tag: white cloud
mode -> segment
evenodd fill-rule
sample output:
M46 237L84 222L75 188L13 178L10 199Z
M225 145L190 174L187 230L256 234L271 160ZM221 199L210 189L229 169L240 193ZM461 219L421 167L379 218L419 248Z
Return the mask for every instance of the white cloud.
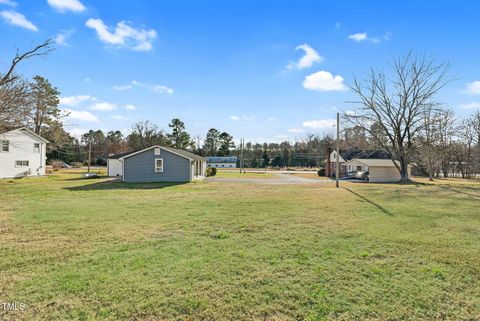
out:
M15 2L11 0L0 0L0 4L9 6L14 7L16 7L18 4Z
M88 78L86 78L82 81L85 83L90 83L91 81L91 79L87 77Z
M124 117L120 115L112 115L111 117L112 119L121 120L125 120L125 117Z
M173 94L174 92L174 90L173 89L166 86L160 85L155 85L154 87L153 85L153 90L156 92L160 93Z
M96 101L97 99L98 98L88 95L78 95L76 96L72 96L60 97L60 105L64 105L73 107L87 101Z
M174 94L174 89L171 88L163 85L152 85L144 84L135 80L133 80L129 83L124 85L117 85L113 86L114 91L115 90L122 91L134 89L134 88L139 87L147 88L154 91L158 93L170 94Z
M88 111L79 111L68 109L64 109L65 112L69 113L68 118L67 116L68 119L84 121L89 122L98 122L99 120L97 116Z
M74 32L73 30L67 30L59 33L55 36L54 40L57 44L62 45L68 47L69 45L67 42L67 41L71 36Z
M273 122L277 120L277 118L273 116L269 117L267 119L268 122Z
M303 87L310 90L321 91L341 91L347 89L344 83L344 78L338 75L334 76L329 72L325 71L319 71L309 75L305 77L305 79L303 83Z
M252 114L252 116L241 115L243 116L233 115L231 115L230 118L231 120L238 121L242 120L246 121L250 121L254 119L255 118Z
M368 37L367 33L356 33L348 36L348 38L354 41L358 42L366 40Z
M117 105L112 103L104 102L99 102L90 106L90 109L94 110L103 111L111 111L116 109L117 107Z
M321 120L316 120L304 121L302 124L304 127L312 129L328 129L334 127L336 124L336 120L334 119L319 119Z
M7 22L13 25L17 26L33 31L38 31L38 28L31 22L22 14L13 10L9 10L11 11L2 11L0 12L0 16Z
M114 91L115 90L122 91L131 89L134 87L130 84L126 85L119 85L113 86Z
M368 41L372 43L377 44L381 43L383 41L381 40L386 41L390 40L391 36L392 36L391 32L387 32L383 37L371 37L365 32L363 33L358 33L352 34L348 36L348 39L352 40L356 42Z
M156 31L152 29L147 30L143 29L137 29L130 26L126 21L122 21L117 24L113 31L110 31L111 27L106 26L101 19L91 19L86 20L86 26L95 30L96 30L99 39L103 42L107 44L139 51L148 51L153 49L152 43L157 35Z
M48 4L56 10L60 12L72 11L73 12L82 12L86 9L84 5L78 0L47 0Z
M473 102L469 103L460 105L460 108L465 109L480 109L480 102Z
M291 128L287 130L290 133L303 133L304 131L303 129L299 128Z
M125 110L135 110L137 109L135 105L131 104L127 104L126 106L125 104Z
M480 81L474 81L470 83L469 82L466 86L466 89L462 91L464 93L473 95L480 94Z
M296 47L295 50L302 50L305 52L304 56L300 58L301 59L297 62L291 62L285 66L288 69L298 69L300 70L311 67L314 63L319 63L321 62L325 59L319 55L316 50L315 50L310 46L307 44L303 44Z

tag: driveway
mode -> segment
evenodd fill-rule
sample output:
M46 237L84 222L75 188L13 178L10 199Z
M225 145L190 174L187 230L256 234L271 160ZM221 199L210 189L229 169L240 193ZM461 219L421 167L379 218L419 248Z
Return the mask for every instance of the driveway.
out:
M275 173L273 178L268 178L264 179L258 178L231 178L209 177L204 180L211 182L233 182L248 183L271 184L275 185L286 184L333 184L336 182L328 178L321 178L317 177L313 178L309 178L298 176L294 174ZM271 172L268 174L272 174Z

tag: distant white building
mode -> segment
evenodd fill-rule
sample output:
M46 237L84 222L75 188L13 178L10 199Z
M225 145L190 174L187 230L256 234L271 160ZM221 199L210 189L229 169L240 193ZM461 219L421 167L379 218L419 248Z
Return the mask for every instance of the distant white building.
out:
M14 130L8 131L0 134L0 178L16 178L28 176L40 176L45 175L46 159L46 145L48 141L27 128L19 128Z
M235 156L221 157L214 156L216 157L206 157L207 161L207 167L216 168L236 168L237 166L237 157Z

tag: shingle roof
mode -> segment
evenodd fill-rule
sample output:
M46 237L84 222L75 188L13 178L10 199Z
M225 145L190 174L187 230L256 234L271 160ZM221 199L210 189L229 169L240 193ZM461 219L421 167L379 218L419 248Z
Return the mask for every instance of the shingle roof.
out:
M348 150L340 150L340 154L342 158L346 161L348 161L355 158L358 159L386 159L390 160L391 159L391 155L389 155L387 151L381 150L367 150L352 149Z
M140 150L133 150L135 151L131 151L123 153L122 153L111 155L108 156L107 159L118 159L120 158L128 155L139 151Z
M197 160L205 161L205 158L195 154L188 151L183 150L170 147L162 146L158 146L161 148L183 156L189 158Z

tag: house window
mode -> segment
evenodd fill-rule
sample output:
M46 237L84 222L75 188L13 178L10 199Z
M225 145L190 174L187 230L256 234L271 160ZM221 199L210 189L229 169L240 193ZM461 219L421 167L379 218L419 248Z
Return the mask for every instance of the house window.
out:
M0 143L1 143L1 147L0 152L9 152L9 141L7 140L1 140Z
M34 154L39 154L40 152L40 144L38 143L34 143L33 150Z
M28 167L29 165L29 161L25 160L17 160L15 164L16 167Z
M154 155L160 155L160 148L155 148L154 151Z
M362 171L363 169L363 167L361 166L357 166L357 171Z
M155 172L163 172L163 159L162 159L158 158L160 159L155 159Z

